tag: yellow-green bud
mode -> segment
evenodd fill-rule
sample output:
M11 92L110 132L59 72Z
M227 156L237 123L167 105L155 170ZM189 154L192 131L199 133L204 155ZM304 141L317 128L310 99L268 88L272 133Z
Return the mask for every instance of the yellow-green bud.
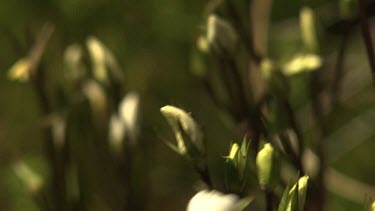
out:
M262 188L265 188L271 184L271 180L273 175L273 169L275 168L274 163L274 150L271 144L268 143L264 145L263 149L260 150L256 158L256 164L257 166L259 183Z

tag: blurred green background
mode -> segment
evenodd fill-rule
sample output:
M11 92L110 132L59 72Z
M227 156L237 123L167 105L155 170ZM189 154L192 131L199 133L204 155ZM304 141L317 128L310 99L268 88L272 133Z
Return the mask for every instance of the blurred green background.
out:
M222 166L222 156L226 155L231 141L242 139L243 135L238 133L229 117L218 110L210 100L199 82L190 73L190 57L196 38L205 22L204 9L208 1L190 0L149 0L145 1L129 0L2 0L0 4L0 192L0 210L18 211L25 210L38 210L33 200L16 177L10 166L11 153L15 153L40 172L46 172L46 165L42 153L40 129L42 122L35 94L29 84L9 81L6 76L8 69L20 58L26 55L33 42L33 35L39 32L44 23L49 22L55 24L55 29L42 60L48 68L49 80L57 81L63 70L63 54L66 47L74 43L84 44L87 37L93 35L103 42L113 53L123 68L127 90L137 91L141 97L141 131L140 150L135 167L135 186L139 185L134 194L134 203L142 210L183 210L191 196L195 193L198 177L184 161L162 143L162 138L173 139L167 124L160 114L159 108L167 104L177 105L191 112L202 126L208 143L208 152L210 164L217 180L223 177ZM367 59L359 29L356 28L351 38L345 68L342 106L327 116L333 129L331 135L325 138L329 160L329 165L355 179L375 186L375 165L372 153L375 149L375 96L372 88ZM298 25L298 15L302 2L297 0L283 1L278 0L273 3L269 43L270 55L280 59L298 50L301 44ZM308 103L304 98L304 88L303 78L295 77L292 81L295 99L295 107L299 112L299 118L302 123L309 118L303 107ZM362 205L331 193L328 196L327 210L360 210ZM337 52L338 35L332 35L326 39L328 60L334 59ZM336 1L313 2L315 7L327 8L330 13L327 17L335 16L336 10L329 9ZM302 125L306 139L313 138L316 128L307 123Z

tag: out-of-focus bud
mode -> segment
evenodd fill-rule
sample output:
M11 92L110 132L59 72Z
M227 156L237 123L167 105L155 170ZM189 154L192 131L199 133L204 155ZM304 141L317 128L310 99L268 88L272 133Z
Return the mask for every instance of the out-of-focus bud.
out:
M86 82L83 87L83 92L89 101L92 111L94 116L98 122L105 122L107 115L107 101L105 93L101 86L96 82L91 80L87 82Z
M17 161L13 166L14 171L17 177L23 182L27 189L29 191L32 193L36 193L40 191L43 185L43 180L41 176L39 175L33 170L25 163L22 161Z
M191 71L193 75L199 78L202 78L206 76L207 72L206 73L206 68L207 68L204 60L205 55L202 54L202 53L195 51L194 50L191 54L190 61L190 65Z
M370 206L369 211L375 211L375 201L373 201Z
M10 69L8 73L8 78L11 80L22 81L20 82L28 81L32 75L36 73L36 67L38 66L45 49L47 43L54 30L54 26L48 23L46 23L39 34L37 39L29 53L29 55L17 61Z
M286 75L293 75L305 72L308 72L316 70L322 66L322 59L318 55L312 54L300 54L302 55L298 55L293 58L282 67L282 72Z
M66 67L66 72L65 70L66 77L70 80L76 81L82 79L85 73L85 67L82 61L83 55L83 51L80 45L76 44L72 44L65 49L64 56L64 60Z
M358 8L357 1L355 0L339 0L339 8L340 16L344 19L349 20L355 18L357 14Z
M177 147L180 154L186 154L188 149L187 150L187 145L195 147L201 153L205 152L203 141L203 136L201 131L198 125L192 117L187 113L183 110L179 108L172 106L168 105L161 108L161 112L168 122L172 128L174 132L177 143Z
M138 94L134 92L130 92L123 98L119 106L118 111L119 114L114 114L111 116L109 128L109 139L111 148L117 153L121 152L123 148L124 143L123 143L125 139L132 145L136 144L136 142L139 130L139 124L138 120L139 112L139 98Z
M96 38L94 37L89 37L86 42L87 47L89 51L93 66L93 70L94 78L99 81L102 82L106 83L108 80L108 74L106 69L105 56L106 58L105 53L106 54L104 45Z
M288 191L288 190L285 191L279 206L278 210L281 211L291 211L295 210L299 211L303 211L306 197L308 182L309 177L308 176L304 176L300 178L299 179L296 184ZM298 191L297 188L297 184L298 182ZM298 208L297 206L298 203Z
M208 53L209 51L209 44L207 38L208 37L203 36L199 36L197 40L197 44L196 42L197 48L198 50L203 53Z
M234 49L235 49L238 38L238 36L236 32L232 26L226 21L215 15L211 15L208 17L207 26L207 40L210 47L213 50L220 53L233 53Z
M115 114L111 116L109 124L109 139L110 143L109 144L111 149L117 154L121 153L121 152L123 148L123 143L125 132L125 125L121 118L117 115Z
M11 80L23 82L28 81L30 77L31 64L30 59L29 59L26 57L19 60L9 69L8 74L8 79Z
M275 166L274 150L271 144L268 143L264 145L264 146L258 153L256 158L256 162L258 174L259 183L262 188L266 188L271 185L274 172L276 167Z
M263 59L262 60L260 66L261 73L264 79L269 80L267 79L271 78L273 70L274 70L274 64L271 59L267 58Z
M189 202L187 207L187 211L240 211L238 204L239 202L239 197L233 194L224 194L220 192L214 190L210 191L208 190L199 191L196 195L191 198Z
M57 149L61 149L64 146L65 142L66 123L65 119L63 117L59 116L54 116L52 119L52 134L54 142L54 144Z
M300 23L302 39L305 46L308 50L314 53L318 52L319 50L319 43L317 29L316 17L314 12L312 8L306 7L305 7L301 9L300 14Z
M137 93L133 92L129 92L122 100L119 106L119 113L122 121L123 121L125 128L126 133L128 137L129 137L132 144L135 144L136 139L138 135L138 130L139 130L138 126L139 106L139 96Z

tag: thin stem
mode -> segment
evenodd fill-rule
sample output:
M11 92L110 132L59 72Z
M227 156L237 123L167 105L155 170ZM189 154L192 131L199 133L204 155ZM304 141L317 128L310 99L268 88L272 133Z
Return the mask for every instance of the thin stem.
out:
M265 195L266 211L273 211L273 199L272 192L268 189L267 189L264 191Z
M331 94L332 102L334 108L337 104L338 106L341 91L342 87L343 69L345 59L345 55L348 45L348 43L350 35L350 28L348 25L348 29L346 29L342 37L340 45L336 63L335 67L334 78Z
M375 55L373 47L370 29L368 20L367 15L366 4L365 0L358 0L359 6L360 17L360 21L362 32L363 37L365 42L368 58L371 70L374 85L375 87Z

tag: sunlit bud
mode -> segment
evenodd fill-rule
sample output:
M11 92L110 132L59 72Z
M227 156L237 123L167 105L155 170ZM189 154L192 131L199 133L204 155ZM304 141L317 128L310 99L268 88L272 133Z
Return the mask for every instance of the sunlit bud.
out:
M220 192L214 190L210 191L208 190L204 190L199 192L193 197L190 200L187 207L187 211L240 211L239 206L238 207L239 200L238 196L237 196L233 194L224 194Z
M139 98L138 94L134 92L130 92L123 98L119 106L119 112L121 119L124 123L126 133L133 145L134 144L136 143L134 143L137 137L139 128L138 127L139 106Z
M186 144L192 145L198 149L202 154L204 151L203 136L201 131L194 119L187 113L183 110L179 108L172 106L168 105L161 108L161 112L167 120L175 133L175 137L177 141L177 147L181 154L186 154L187 150L186 148ZM186 134L189 140L184 140L184 134Z
M286 75L293 75L305 72L308 72L316 70L322 66L322 60L318 55L312 54L300 54L302 55L298 55L293 58L282 67L282 72Z
M227 158L231 160L235 160L239 149L239 147L237 143L234 143L231 148L230 151L230 153L228 157Z
M300 23L302 39L306 48L312 52L316 53L319 49L318 39L317 28L316 17L314 12L311 8L307 7L305 7L301 9L300 14Z
M274 167L275 169L274 162L274 150L271 144L268 143L264 145L264 147L258 153L256 159L256 164L257 166L259 183L262 188L266 188L267 186L271 184L271 180L273 175L272 176Z
M358 9L357 1L355 0L339 0L339 6L340 16L344 19L352 19L356 17Z
M93 70L94 78L99 81L102 82L107 82L108 80L108 74L106 68L106 61L105 63L106 55L105 48L104 46L97 38L93 37L89 37L86 42L88 50L89 51L93 66Z
M302 176L298 181L298 211L303 211L304 206L306 197L308 182L309 177L307 176ZM297 185L294 185L290 191L289 194L292 195L294 190L295 193ZM291 201L290 204L296 204ZM294 197L292 197L291 200L294 200ZM296 209L292 209L290 210L294 210Z
M77 80L82 78L84 74L85 68L82 62L83 55L83 51L80 45L76 44L72 44L65 49L64 56L64 61L67 67L65 72L68 79L73 80Z
M36 193L41 189L43 185L43 181L40 175L39 175L33 170L25 163L21 161L17 161L13 166L14 171L16 175L24 184L27 188L27 190L31 192L32 193Z
M104 90L102 88L97 82L91 80L91 81L86 82L83 87L83 92L89 101L94 117L96 117L98 121L104 121L106 117L107 113L107 102Z
M238 36L236 32L232 26L226 21L215 15L211 15L208 17L207 28L207 40L210 47L211 48L216 51L220 53L232 53L236 45L238 38Z
M9 69L8 73L8 77L10 80L19 81L21 82L28 81L30 77L31 64L30 59L29 59L26 57L19 60Z

